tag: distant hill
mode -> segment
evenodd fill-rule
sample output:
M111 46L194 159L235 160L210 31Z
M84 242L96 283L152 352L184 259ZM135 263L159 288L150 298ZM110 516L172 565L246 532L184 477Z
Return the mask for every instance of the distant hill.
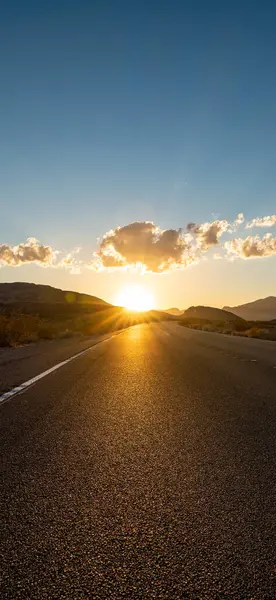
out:
M167 309L162 312L164 312L174 316L180 316L186 311L182 310L181 310L177 308L172 307L174 308Z
M15 283L0 283L0 304L29 303L58 304L56 303L100 305L107 307L112 305L97 297L70 291L66 291L46 285L42 285L30 283L17 282Z
M0 346L13 346L23 343L35 342L41 339L51 339L76 335L100 335L112 331L117 331L137 324L155 322L174 319L173 316L161 311L135 312L128 311L121 307L111 305L97 297L70 291L65 291L48 286L25 283L7 283L0 285Z
M182 318L186 320L193 319L216 322L214 321L232 322L237 320L237 316L231 312L221 309L212 307L204 306L192 306L186 310Z
M228 310L242 318L249 321L253 320L260 321L267 321L271 320L276 319L276 296L271 296L266 298L257 300L252 302L233 307L224 307L223 310Z

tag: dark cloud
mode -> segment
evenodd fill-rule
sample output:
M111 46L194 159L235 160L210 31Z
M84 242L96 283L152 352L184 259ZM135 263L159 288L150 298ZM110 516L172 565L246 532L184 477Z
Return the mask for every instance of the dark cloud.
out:
M197 239L198 245L201 249L205 251L219 243L219 239L223 233L230 230L231 226L226 220L216 220L212 222L208 222L198 225L192 222L187 224L187 231L195 235Z

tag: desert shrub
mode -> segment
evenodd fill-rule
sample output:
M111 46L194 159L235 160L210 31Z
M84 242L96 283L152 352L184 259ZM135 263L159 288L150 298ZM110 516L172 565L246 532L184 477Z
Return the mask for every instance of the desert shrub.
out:
M221 331L217 326L209 324L210 325L204 325L202 328L203 331L210 332L217 332L217 333Z
M58 334L58 338L61 339L66 339L79 336L80 334L78 332L69 330L67 328L67 330L59 332Z
M247 337L247 332L245 331L239 331L233 330L231 333L231 335L235 336L246 337Z
M9 322L8 326L11 345L16 345L24 342L32 335L37 332L38 324L38 319L31 315L20 314L16 315L13 315Z
M220 320L222 321L217 321L215 322L216 326L217 327L222 330L223 330L224 326L225 328L226 322L227 321Z
M257 337L260 330L256 327L252 327L251 329L247 331L247 336L250 337Z
M63 330L65 331L60 331L58 334L58 339L66 339L72 337L73 334L74 333L68 330Z
M248 337L264 339L266 339L268 333L269 333L267 329L263 329L256 327L252 327L251 329L247 331L247 333Z
M49 340L53 339L57 336L58 332L58 326L50 322L41 322L39 326L38 333L38 335L40 339Z
M266 337L268 339L272 341L276 341L276 328L272 329L268 332L268 333Z
M221 333L227 335L231 335L241 337L246 337L263 339L272 340L276 340L276 327L270 330L263 327L253 326L253 322L251 323L239 321L233 322L226 324L224 321L224 327L219 325L220 322L216 322L215 324L210 323L197 323L193 322L183 319L178 321L180 325L190 328L190 329L201 330L208 332L212 332Z
M32 334L31 334L24 339L24 343L27 344L37 343L39 340L39 338L38 333L34 333Z
M240 332L248 330L250 328L250 324L246 321L240 321L238 320L233 322L233 326L235 330L235 331Z
M15 313L8 316L4 315L0 315L0 346L15 346L24 343L29 343L30 339L32 341L37 334L39 322L38 318L32 315L28 315L19 313Z
M8 346L10 345L8 337L8 320L6 316L2 315L0 315L0 346L5 347L3 346Z

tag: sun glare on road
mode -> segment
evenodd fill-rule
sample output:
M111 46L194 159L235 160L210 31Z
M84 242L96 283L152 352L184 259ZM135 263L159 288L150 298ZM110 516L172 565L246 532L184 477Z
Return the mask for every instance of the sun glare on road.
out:
M122 306L129 310L136 311L147 311L153 309L155 304L153 295L145 288L139 285L133 285L125 288L120 291L116 297L115 302L116 305Z

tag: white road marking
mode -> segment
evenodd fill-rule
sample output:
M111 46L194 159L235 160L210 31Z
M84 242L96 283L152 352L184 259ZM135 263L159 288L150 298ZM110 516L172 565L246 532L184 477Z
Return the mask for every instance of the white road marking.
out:
M75 359L91 351L94 347L99 345L110 340L117 335L117 333L109 337L99 341L94 344L88 348L75 354L69 358L57 364L53 367L43 372L27 381L7 392L6 392L0 396L0 404L23 392L34 384L41 379L60 368Z

